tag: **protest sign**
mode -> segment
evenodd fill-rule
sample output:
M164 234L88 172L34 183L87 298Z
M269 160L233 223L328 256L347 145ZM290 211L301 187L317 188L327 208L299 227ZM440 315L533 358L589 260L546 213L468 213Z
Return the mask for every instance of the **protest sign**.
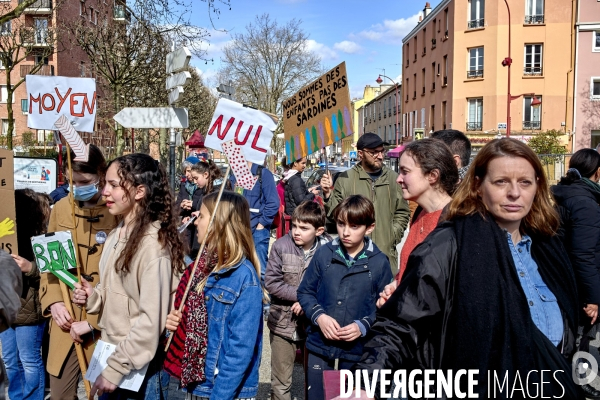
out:
M234 143L242 147L246 160L262 165L270 145L276 125L276 121L270 116L264 112L249 107L245 107L241 104L227 99L220 98L216 108L205 139L205 146L218 151L222 151L222 144L229 141L234 140Z
M242 148L233 141L230 141L222 144L223 150L227 156L229 165L235 176L237 184L247 190L252 190L258 178L253 175L246 161Z
M18 250L17 244L15 207L14 192L14 178L13 155L12 151L0 149L0 199L2 199L0 202L0 248L10 254L17 254Z
M14 157L14 190L29 188L37 192L50 194L57 187L57 163L55 159L47 158L23 157Z
M313 82L303 88L293 96L283 102L283 118L286 156L289 163L318 151L322 148L353 134L351 115L351 106L345 62L343 62Z
M94 126L96 110L96 84L93 78L71 78L56 76L48 76L26 75L26 82L29 106L28 127L34 129L54 130L56 120L62 115L66 117L76 131L94 132Z
M77 277L70 273L68 269L77 268L77 258L72 238L70 231L59 231L37 236L31 238L32 246L37 265L41 273L52 273L72 289L74 289L74 283L77 282Z

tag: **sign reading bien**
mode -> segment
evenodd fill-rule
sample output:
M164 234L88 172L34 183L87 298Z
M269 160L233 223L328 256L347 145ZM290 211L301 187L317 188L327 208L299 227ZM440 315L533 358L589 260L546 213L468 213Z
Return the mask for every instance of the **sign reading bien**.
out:
M75 276L68 272L68 269L77 268L77 260L72 238L70 231L60 231L58 232L48 233L44 235L36 236L31 238L32 246L36 261L41 273L51 272L72 289L74 289L74 283L78 281Z

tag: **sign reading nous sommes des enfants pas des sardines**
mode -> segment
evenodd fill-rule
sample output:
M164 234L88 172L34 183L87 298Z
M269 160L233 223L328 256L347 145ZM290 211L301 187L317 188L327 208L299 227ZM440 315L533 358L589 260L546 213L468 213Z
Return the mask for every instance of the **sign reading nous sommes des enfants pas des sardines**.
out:
M10 254L17 254L18 250L17 245L17 231L15 211L14 186L14 178L13 155L12 151L8 150L0 149L0 248Z
M93 132L96 112L96 84L94 79L88 78L72 78L57 76L48 76L26 75L29 108L28 127L34 129L54 130L55 123L61 115L65 115L76 131L87 132Z
M221 98L219 100L205 138L205 146L218 151L223 151L222 144L233 140L236 145L241 146L246 160L258 164L262 165L270 145L277 122L276 119L262 111L247 107L241 104L227 99Z
M293 96L283 102L283 117L286 155L287 161L291 162L318 151L322 148L352 134L351 104L345 62L343 62L313 82L303 88Z

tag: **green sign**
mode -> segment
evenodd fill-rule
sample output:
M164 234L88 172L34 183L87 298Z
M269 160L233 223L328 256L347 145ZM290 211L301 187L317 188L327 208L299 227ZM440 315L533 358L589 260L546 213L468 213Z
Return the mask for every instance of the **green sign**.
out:
M59 231L37 236L31 238L33 251L35 256L38 267L42 273L51 272L72 289L74 289L74 284L78 281L76 277L67 270L77 267L77 260L74 245L70 231Z

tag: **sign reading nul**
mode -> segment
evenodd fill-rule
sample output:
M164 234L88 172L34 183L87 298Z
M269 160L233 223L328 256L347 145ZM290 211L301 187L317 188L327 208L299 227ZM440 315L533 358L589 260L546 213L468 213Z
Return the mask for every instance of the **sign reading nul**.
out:
M351 104L345 62L343 62L313 82L303 88L292 97L283 102L283 117L286 155L289 163L316 152L352 134Z

